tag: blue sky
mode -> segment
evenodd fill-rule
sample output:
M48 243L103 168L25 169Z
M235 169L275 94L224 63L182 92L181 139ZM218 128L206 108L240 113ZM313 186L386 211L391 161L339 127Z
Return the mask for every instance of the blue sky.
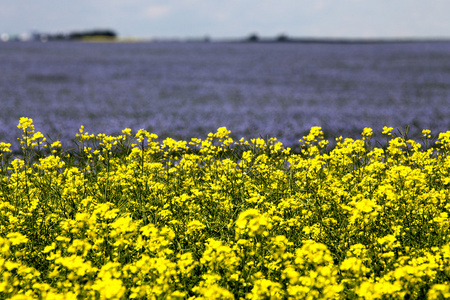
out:
M200 37L223 38L244 37L254 33L266 38L283 34L294 37L373 38L450 38L450 1L446 0L158 0L154 1L140 0L0 0L0 33L18 34L27 32L36 31L52 33L56 32L93 29L114 29L120 36L127 37L158 38L181 38Z

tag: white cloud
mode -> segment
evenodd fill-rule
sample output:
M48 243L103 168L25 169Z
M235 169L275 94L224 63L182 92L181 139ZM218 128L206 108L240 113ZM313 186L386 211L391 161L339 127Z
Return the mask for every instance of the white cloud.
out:
M322 10L327 8L329 4L328 1L318 0L320 1L314 1L314 4L312 6L314 10Z
M162 18L168 15L171 11L171 7L167 5L150 5L152 6L147 6L143 11L144 16L148 17L152 19L157 19Z

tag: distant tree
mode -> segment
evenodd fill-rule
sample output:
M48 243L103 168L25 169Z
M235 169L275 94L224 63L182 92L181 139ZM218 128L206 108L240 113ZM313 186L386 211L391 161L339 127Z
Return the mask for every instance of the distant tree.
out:
M70 34L69 38L72 39L80 39L88 37L104 37L115 38L117 35L114 31L110 30L91 30L93 31L74 32Z
M289 40L288 36L287 36L283 34L279 35L276 39L277 42L285 42L289 41Z
M247 41L252 42L258 42L260 39L258 35L256 34L251 34L247 39Z

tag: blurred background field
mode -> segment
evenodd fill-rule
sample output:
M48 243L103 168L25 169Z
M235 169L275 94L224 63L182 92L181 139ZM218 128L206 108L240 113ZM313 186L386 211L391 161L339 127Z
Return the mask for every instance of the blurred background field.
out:
M450 130L450 42L421 42L347 43L261 43L193 42L100 43L56 42L0 43L0 141L15 142L20 133L16 127L21 116L33 118L37 130L63 142L63 146L71 141L82 124L89 133L119 134L123 128L130 128L134 131L143 128L164 138L168 136L179 139L202 138L219 127L226 126L235 138L276 137L287 146L295 146L312 126L321 126L329 139L339 136L358 138L364 127L371 127L378 134L384 125L396 128L411 127L411 134L419 136L422 129L429 129L436 133Z

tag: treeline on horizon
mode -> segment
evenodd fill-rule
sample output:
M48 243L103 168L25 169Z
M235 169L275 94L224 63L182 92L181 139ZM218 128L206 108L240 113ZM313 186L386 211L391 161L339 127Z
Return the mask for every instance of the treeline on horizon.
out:
M265 43L331 43L335 44L374 43L390 43L394 42L398 43L419 42L449 42L449 38L386 38L340 37L292 37L285 34L281 34L277 36L268 37L252 33L245 37L227 38L223 39L219 38L212 38L208 36L196 38L171 38L167 39L163 38L151 38L150 41L180 41L203 42L220 41L224 42ZM90 30L66 32L48 33L35 32L24 37L5 34L2 35L0 41L40 41L44 42L51 41L57 41L98 40L115 40L119 37L116 31L109 29L95 29ZM134 38L135 41L146 41L147 39Z
M33 34L33 39L36 40L47 41L70 40L79 40L93 38L99 38L114 39L117 37L117 33L112 30L107 29L105 30L97 30L79 31L75 31L67 33L58 33L54 34L38 33Z
M284 34L281 34L275 37L261 37L256 34L252 34L245 38L243 42L256 42L269 43L274 42L278 43L282 42L291 43L377 43L400 42L409 42L432 41L448 41L448 39L442 38L352 38L344 37L340 38L324 37L291 37Z

